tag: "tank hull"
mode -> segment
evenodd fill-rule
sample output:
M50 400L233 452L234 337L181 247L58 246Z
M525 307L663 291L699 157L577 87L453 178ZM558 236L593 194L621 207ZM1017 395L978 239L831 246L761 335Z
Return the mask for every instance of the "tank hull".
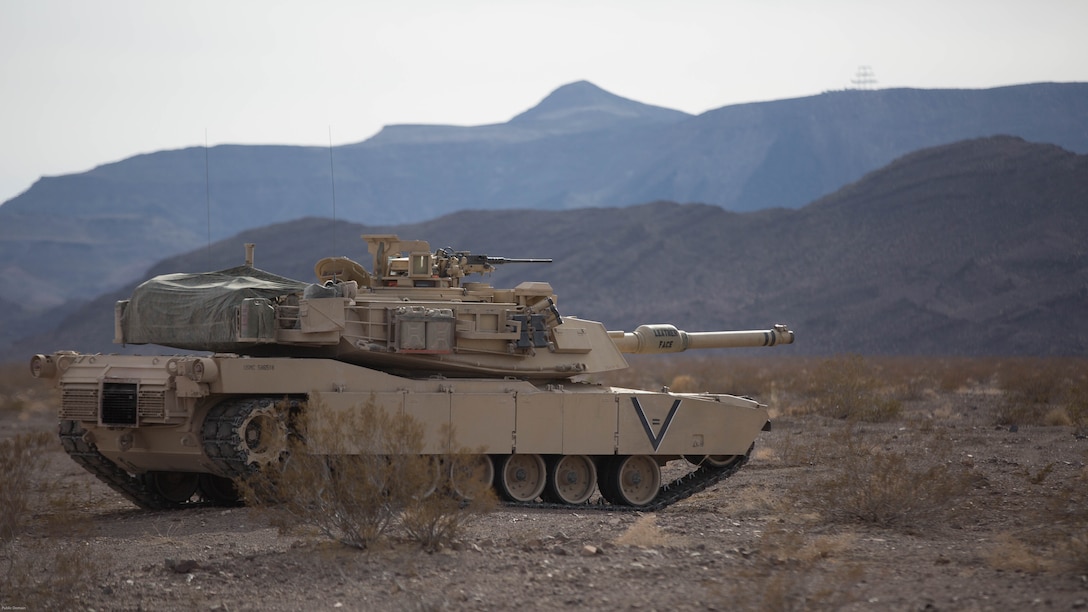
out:
M563 457L584 458L606 472L613 458L636 456L658 465L684 457L744 457L769 420L765 407L752 400L729 395L638 391L562 379L553 381L483 378L410 378L332 359L261 358L220 355L209 357L155 357L59 353L49 357L61 395L60 417L66 449L83 465L102 479L104 470L115 480L121 471L138 480L148 474L203 474L226 479L242 475L244 468L223 459L240 444L234 432L218 433L225 427L242 427L237 405L270 405L288 399L313 422L336 422L338 413L351 413L370 403L391 414L409 414L424 426L424 454L443 455L466 447L489 457L499 467L513 456L542 457L550 462ZM346 452L357 452L348 434Z

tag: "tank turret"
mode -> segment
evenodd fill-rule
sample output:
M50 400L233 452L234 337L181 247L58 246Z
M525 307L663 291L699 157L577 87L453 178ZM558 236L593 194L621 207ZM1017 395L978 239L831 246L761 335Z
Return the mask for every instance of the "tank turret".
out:
M783 326L757 331L686 332L669 325L644 325L632 332L609 332L598 322L560 315L551 285L543 282L524 282L509 290L465 280L471 274L489 274L496 266L514 263L548 263L551 259L511 259L443 248L432 251L427 242L388 235L364 235L373 259L372 273L348 257L329 257L315 265L316 283L308 285L252 268L252 249L247 251L247 265L218 273L159 277L139 286L130 301L120 302L116 310L117 337L121 343L152 343L190 350L227 351L244 355L326 357L392 372L418 372L451 376L514 376L526 378L557 379L626 368L622 353L668 353L704 348L770 346L792 342L793 334Z

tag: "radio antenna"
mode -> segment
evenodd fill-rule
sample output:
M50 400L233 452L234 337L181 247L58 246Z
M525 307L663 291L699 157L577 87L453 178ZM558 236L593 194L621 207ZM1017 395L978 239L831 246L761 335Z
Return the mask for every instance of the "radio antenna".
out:
M329 136L329 148L330 170L330 174L332 198L333 226L332 224L332 251L334 255L338 253L336 240L337 220L335 178L333 160L333 152L331 130L331 123L328 128Z
M207 128L205 128L205 156L206 202L207 224L207 244L208 270L211 271L213 267L212 263L211 244L211 216L210 193L210 177L209 162L208 141Z

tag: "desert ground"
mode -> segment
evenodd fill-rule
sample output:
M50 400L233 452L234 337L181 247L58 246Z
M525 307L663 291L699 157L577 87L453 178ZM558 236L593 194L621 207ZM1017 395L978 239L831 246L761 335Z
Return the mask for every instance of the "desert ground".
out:
M8 517L0 544L0 604L3 610L332 610L506 610L511 609L756 610L1088 610L1088 399L1084 360L884 360L844 357L760 361L678 360L664 367L641 361L610 384L704 388L750 394L772 407L773 429L760 435L749 464L721 484L655 513L605 511L594 505L561 510L499 507L468 522L456 537L428 553L396 526L366 551L342 545L304 526L284 531L270 525L266 514L244 507L210 507L154 512L138 509L72 462L54 439L56 400L51 391L8 368L0 379L0 440L5 446L1 513ZM23 457L8 452L39 431L50 437ZM14 475L28 466L20 491L11 490Z

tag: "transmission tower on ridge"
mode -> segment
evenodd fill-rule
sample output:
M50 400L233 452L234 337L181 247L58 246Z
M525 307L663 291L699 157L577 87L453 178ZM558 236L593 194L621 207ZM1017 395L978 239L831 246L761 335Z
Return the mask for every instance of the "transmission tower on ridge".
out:
M874 89L877 82L873 69L867 65L859 66L855 75L851 82L854 89L863 90L869 90Z

